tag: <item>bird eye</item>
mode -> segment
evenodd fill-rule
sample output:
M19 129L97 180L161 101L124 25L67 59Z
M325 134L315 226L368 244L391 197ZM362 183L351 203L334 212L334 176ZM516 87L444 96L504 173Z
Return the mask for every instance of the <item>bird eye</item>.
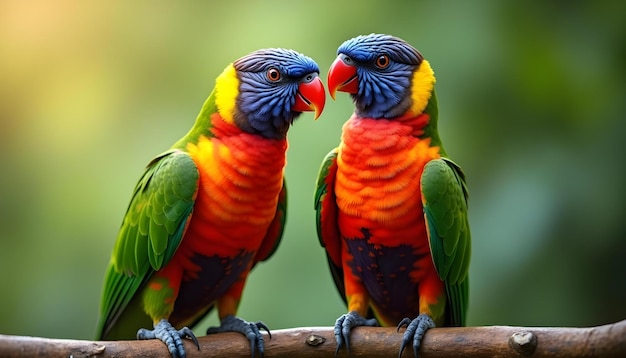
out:
M281 75L279 71L278 70L274 68L270 68L267 72L267 79L273 82L279 81L281 79Z
M387 55L379 55L381 56L377 57L375 63L378 68L383 69L387 67L390 63L389 59Z

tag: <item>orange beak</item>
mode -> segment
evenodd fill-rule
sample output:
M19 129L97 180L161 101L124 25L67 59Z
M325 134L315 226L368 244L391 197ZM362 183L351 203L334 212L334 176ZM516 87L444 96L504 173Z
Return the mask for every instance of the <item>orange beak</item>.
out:
M358 80L356 67L346 63L341 55L335 59L330 68L328 75L328 81L329 91L332 98L335 99L335 95L336 91L341 91L353 94L358 93Z
M295 102L292 108L293 111L301 112L310 111L314 111L315 113L314 119L316 120L321 114L325 105L325 90L321 80L316 74L313 79L309 81L304 80L299 84Z

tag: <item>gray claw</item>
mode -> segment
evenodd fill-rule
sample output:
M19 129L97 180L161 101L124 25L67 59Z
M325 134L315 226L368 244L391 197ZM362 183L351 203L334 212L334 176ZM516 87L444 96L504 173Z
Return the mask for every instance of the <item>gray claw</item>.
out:
M397 329L399 329L404 326L408 326L403 336L398 358L400 358L407 345L412 341L413 343L413 349L414 357L418 358L418 352L423 338L427 330L435 327L435 323L429 315L425 314L421 314L413 320L405 318L398 324Z
M260 357L264 357L264 339L261 330L265 330L268 334L271 340L271 334L268 327L262 322L248 322L232 315L227 315L222 321L220 327L211 327L207 330L207 334L210 334L226 332L238 332L244 334L250 343L252 358L254 358L257 350L258 350Z
M355 311L352 311L341 316L336 320L334 328L334 333L337 344L335 352L336 356L340 349L345 345L349 355L350 353L350 333L353 328L361 326L378 326L376 319L366 319L361 316Z
M163 319L155 325L153 330L149 330L144 328L138 330L137 335L137 339L143 340L150 339L159 339L167 346L172 358L185 358L186 354L182 339L189 338L192 340L199 350L200 348L199 343L192 330L187 327L185 327L180 330L176 330L166 319Z

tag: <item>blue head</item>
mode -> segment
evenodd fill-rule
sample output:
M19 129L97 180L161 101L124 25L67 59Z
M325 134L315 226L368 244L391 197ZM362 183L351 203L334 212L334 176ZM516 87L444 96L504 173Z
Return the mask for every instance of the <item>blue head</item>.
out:
M337 50L338 56L329 71L328 80L329 90L333 98L337 90L350 93L354 101L356 108L355 112L359 117L376 118L391 118L404 114L414 104L411 95L413 75L424 61L422 55L413 47L403 40L393 36L378 34L371 34L356 37L344 42Z
M258 50L235 61L233 65L238 81L238 93L235 100L235 107L233 111L233 120L243 131L259 134L265 137L275 139L285 138L288 128L302 111L315 111L317 118L323 109L325 100L325 91L319 76L319 67L312 59L292 50L274 48Z

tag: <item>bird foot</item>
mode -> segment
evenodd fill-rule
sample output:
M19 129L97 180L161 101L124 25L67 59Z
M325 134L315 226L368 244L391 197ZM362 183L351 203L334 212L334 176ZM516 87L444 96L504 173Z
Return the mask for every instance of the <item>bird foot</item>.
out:
M182 339L185 338L189 338L192 340L199 350L200 348L198 341L192 330L187 327L177 330L165 319L161 319L158 323L154 325L154 330L150 330L142 328L137 331L137 339L143 340L152 339L158 339L165 343L172 357L173 358L185 358L186 354Z
M408 342L413 341L413 347L414 357L418 358L418 352L423 338L427 330L435 327L435 323L429 315L425 314L420 314L418 317L412 320L408 318L404 318L397 326L397 330L406 325L407 328L403 336L400 351L398 357L400 358L405 348L410 343Z
M256 357L254 353L258 350L260 357L264 357L264 340L260 330L265 330L268 334L271 340L271 334L268 327L263 322L248 322L232 315L228 315L221 321L221 325L218 327L212 327L208 328L207 333L208 334L227 332L238 332L244 334L250 343L252 358Z
M361 326L377 326L378 324L375 318L367 319L361 316L356 311L352 311L341 316L336 320L334 328L334 333L337 344L335 354L336 355L345 344L348 353L350 353L350 333L353 328Z

